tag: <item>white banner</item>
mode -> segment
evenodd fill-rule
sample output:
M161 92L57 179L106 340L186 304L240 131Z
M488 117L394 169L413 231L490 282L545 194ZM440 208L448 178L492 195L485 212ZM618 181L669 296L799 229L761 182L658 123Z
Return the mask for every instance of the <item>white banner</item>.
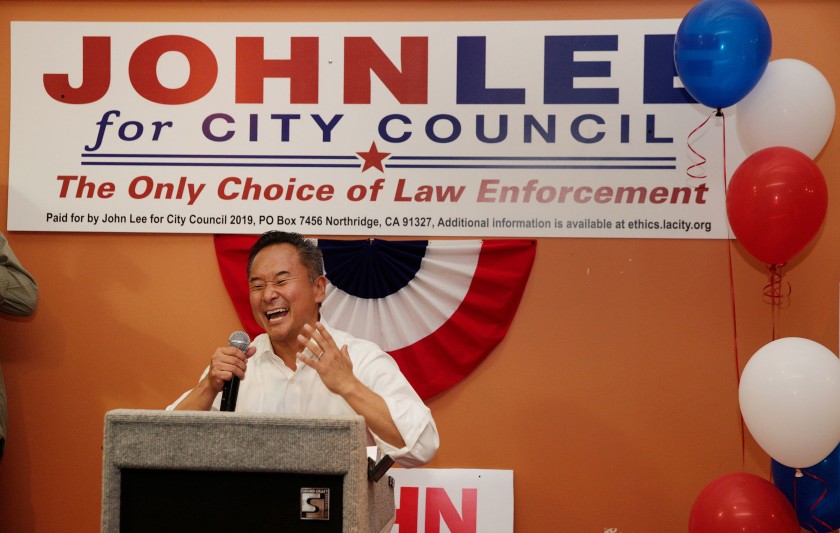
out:
M397 516L391 533L421 533L425 531L439 531L443 533L513 533L513 470L439 469L422 468L412 469L393 468L387 473L396 480L395 493Z
M13 22L8 228L21 231L200 233L255 233L278 228L320 235L728 238L723 161L725 127L734 131L734 120L713 117L689 142L689 136L713 111L691 101L680 85L673 65L673 37L680 20L322 23L135 23ZM744 156L734 133L725 148L731 170Z

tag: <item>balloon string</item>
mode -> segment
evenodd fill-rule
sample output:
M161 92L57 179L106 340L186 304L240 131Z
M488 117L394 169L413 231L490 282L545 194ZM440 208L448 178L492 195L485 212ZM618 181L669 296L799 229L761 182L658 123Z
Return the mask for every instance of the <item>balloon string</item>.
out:
M741 369L738 345L736 302L732 251L732 241L728 240L727 246L729 270L730 300L732 312L733 330L733 344L735 359L736 381L740 387L741 373ZM742 462L742 468L746 467L746 436L745 425L743 417L739 410L741 434Z
M791 290L790 283L787 283L787 291L783 292L784 285L783 280L783 269L785 263L780 264L773 264L769 265L769 282L764 288L764 297L771 305L772 335L772 340L776 340L776 333L777 325L780 315L780 310L785 299L790 296Z
M804 472L800 469L796 469L793 479L793 506L798 516L799 512L798 487L798 478L802 478ZM819 533L819 530L812 524L809 522L805 524L800 523L800 525L803 530L807 529L810 533Z
M716 111L715 116L721 117L722 121L722 137L723 143L722 152L723 166L724 188L725 192L727 188L727 159L726 157L727 153L726 146L727 148L726 137L726 131L725 116L722 110L719 107Z
M692 137L705 127L712 117L717 115L714 111L698 126L687 136L687 148L700 160L693 164L686 169L686 173L690 178L697 179L702 179L706 178L704 166L707 160L704 156L694 149L691 143ZM692 172L696 169L701 169L702 168L704 172L696 174Z
M732 311L733 329L733 346L735 358L736 382L740 387L741 371L741 367L738 346L738 342L736 294L734 276L733 258L732 249L732 240L728 239L727 247L729 272L730 296L730 302ZM714 116L718 116L723 117L723 190L727 190L726 144L725 117L719 108L705 120L706 121L694 131L700 128ZM746 431L744 421L739 409L741 435L742 461L742 468L746 467Z
M811 517L820 524L825 527L830 531L833 531L838 528L832 527L815 515L814 512L816 508L825 498L828 492L828 485L822 478L803 469L804 474L820 482L823 486L823 491L820 496L809 509Z

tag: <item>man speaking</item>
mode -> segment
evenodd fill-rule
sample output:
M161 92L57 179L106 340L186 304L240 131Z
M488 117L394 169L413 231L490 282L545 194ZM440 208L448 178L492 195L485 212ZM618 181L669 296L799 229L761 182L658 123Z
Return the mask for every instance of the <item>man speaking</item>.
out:
M248 346L237 347L236 341L216 349L197 386L183 395L167 409L190 410L218 410L222 404L222 396L233 393L237 412L268 412L309 417L357 414L364 418L371 438L381 451L406 468L430 462L439 447L439 436L431 413L403 375L393 358L372 342L355 338L320 321L319 307L325 296L327 281L323 273L323 258L317 244L295 233L271 231L262 235L251 248L247 271L252 313L264 332Z

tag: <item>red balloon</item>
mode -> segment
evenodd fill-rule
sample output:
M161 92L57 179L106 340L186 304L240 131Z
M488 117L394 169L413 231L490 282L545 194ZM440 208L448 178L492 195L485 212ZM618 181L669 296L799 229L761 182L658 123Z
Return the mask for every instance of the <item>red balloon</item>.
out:
M704 488L695 501L690 513L688 533L733 533L737 532L786 533L800 533L800 528L795 511L791 504L780 490L770 482L755 475L744 473L735 473L719 477Z
M734 234L748 252L757 259L768 264L784 264L802 250L815 236L823 223L828 203L826 182L818 166L805 154L789 147L770 147L756 152L743 161L734 173L728 186L726 203L729 222Z

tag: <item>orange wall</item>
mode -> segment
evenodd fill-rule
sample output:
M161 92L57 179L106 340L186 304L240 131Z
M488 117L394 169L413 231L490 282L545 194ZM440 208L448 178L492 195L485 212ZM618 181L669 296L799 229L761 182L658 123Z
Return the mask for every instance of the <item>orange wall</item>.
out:
M771 308L761 300L767 272L734 242L730 261L728 241L539 239L535 267L508 337L466 381L430 400L444 443L431 467L513 469L516 532L601 532L612 526L624 533L685 532L690 507L700 490L718 475L746 470L769 478L769 459L748 435L743 443L737 396L737 368L773 337ZM0 470L0 532L94 532L99 526L103 413L113 408L162 408L193 384L212 351L239 324L219 277L211 235L159 235L15 233L8 235L13 247L41 284L41 306L33 319L0 318L0 353L9 396L10 434ZM291 0L270 2L176 1L0 2L0 123L9 123L9 20L201 21L478 20L682 18L696 2L684 0L313 1ZM837 351L840 234L836 231L840 209L831 203L822 233L786 273L793 294L776 322L776 336L805 336ZM829 0L757 0L774 34L772 59L791 57L812 64L839 93L840 3ZM840 197L840 146L835 135L817 161L829 183L830 203ZM0 127L0 167L8 168L8 130ZM0 207L7 204L8 178L0 172Z

